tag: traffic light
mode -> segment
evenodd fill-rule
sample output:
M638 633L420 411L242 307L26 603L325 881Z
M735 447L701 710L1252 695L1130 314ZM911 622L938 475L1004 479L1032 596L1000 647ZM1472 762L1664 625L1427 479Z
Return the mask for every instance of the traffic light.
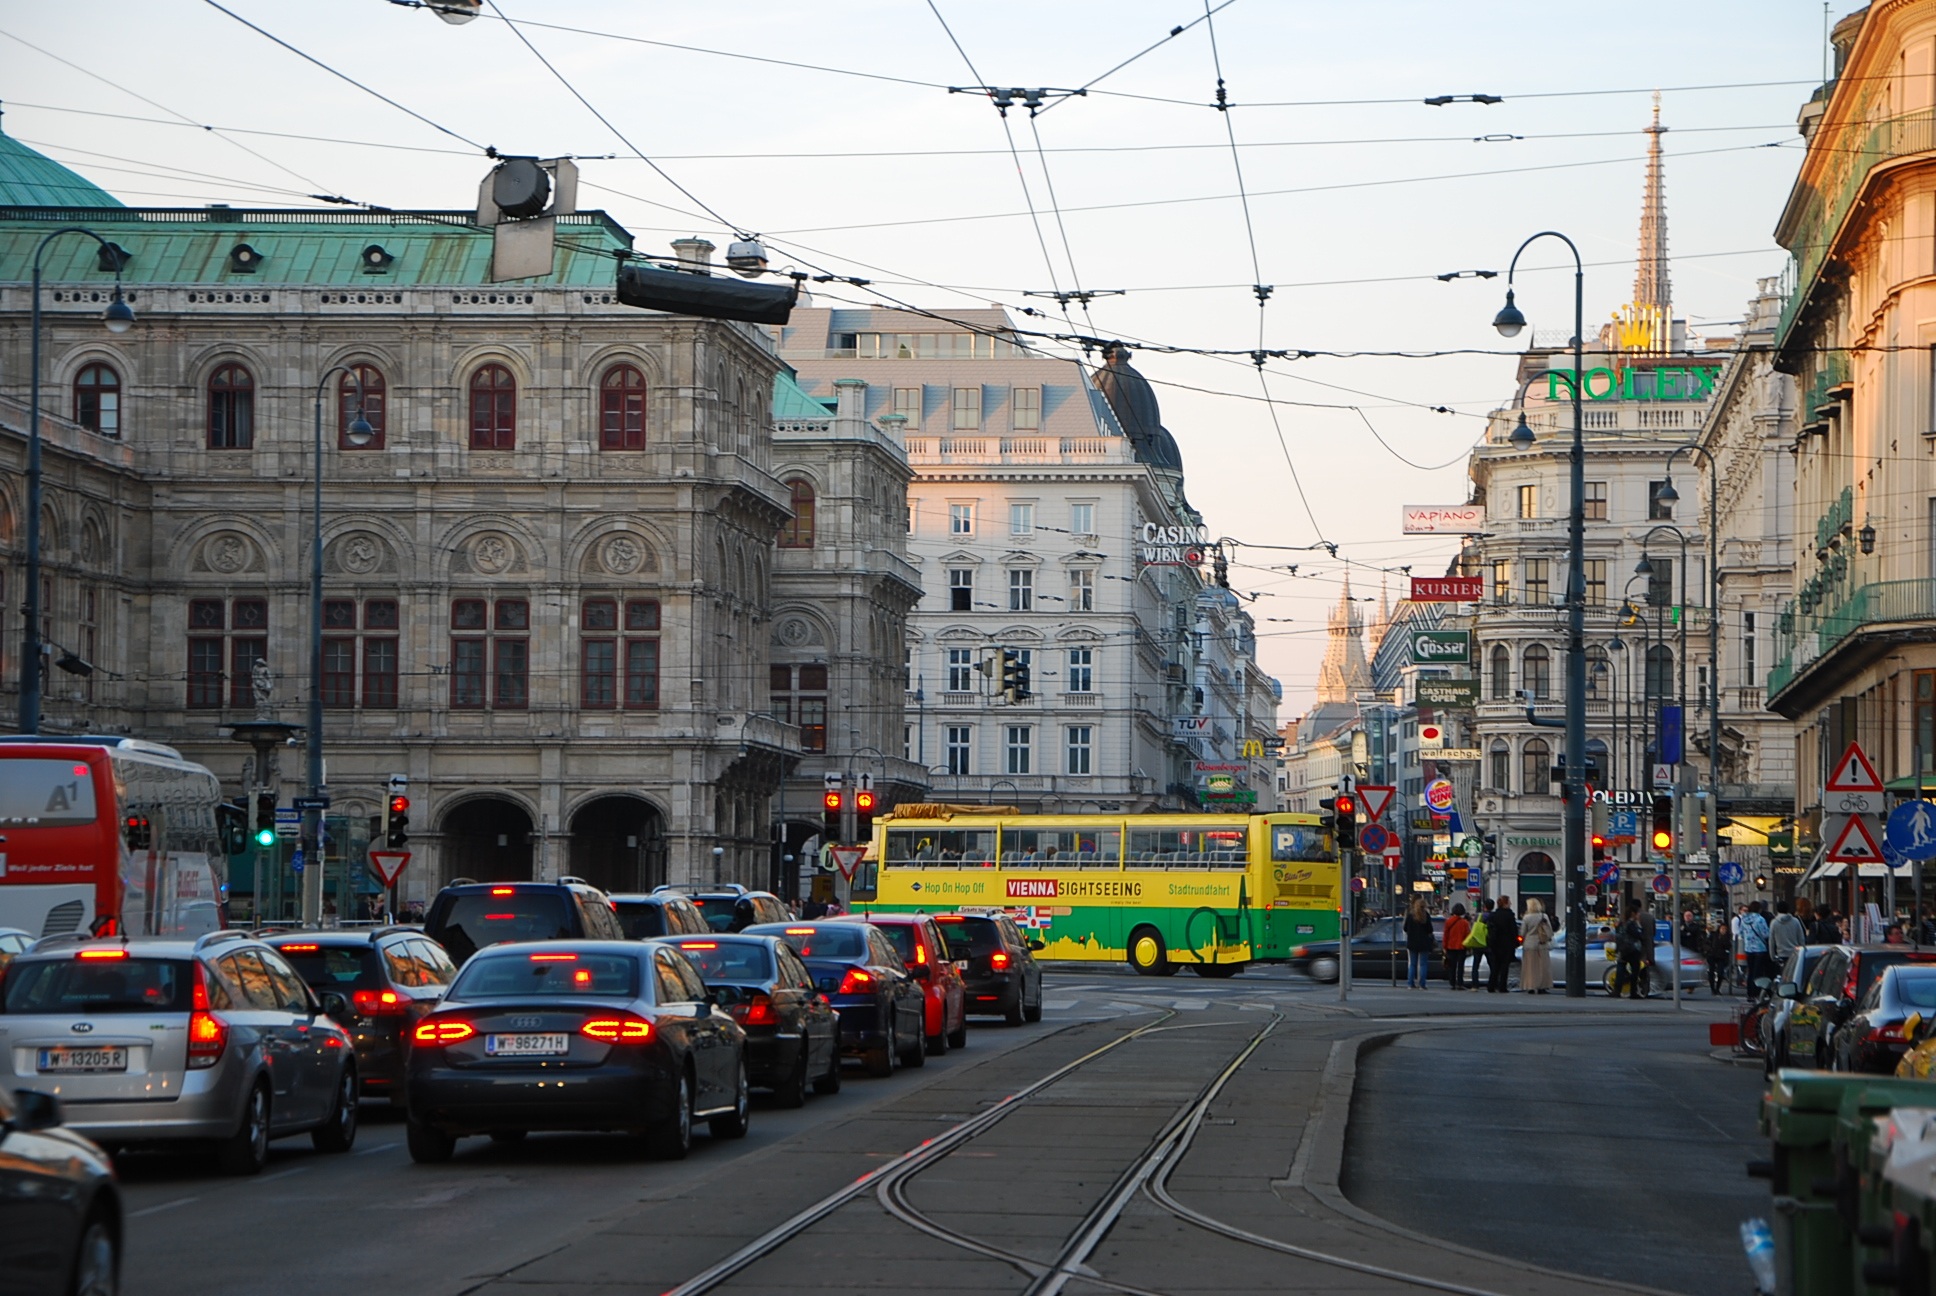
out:
M152 844L152 834L151 823L147 816L137 813L129 813L124 820L124 837L128 850L147 850Z
M841 827L842 814L844 806L844 792L837 790L828 790L823 795L823 844L836 844L842 842Z
M1030 697L1031 668L1018 649L1002 648L1001 655L1000 693L1011 703L1017 703Z
M1333 834L1336 847L1341 853L1356 849L1356 800L1348 794L1341 793L1335 797L1321 799L1319 805L1322 812L1320 825Z
M1651 850L1658 854L1669 854L1673 851L1675 839L1673 821L1674 798L1664 795L1654 795L1651 800L1651 830L1649 840Z
M1590 809L1590 828L1592 837L1596 839L1604 839L1610 836L1610 808L1605 801L1596 800L1589 803Z
M386 806L385 843L390 850L400 850L407 848L409 819L408 814L410 802L406 795L394 794L389 797Z
M1496 861L1499 856L1499 848L1498 837L1496 833L1486 833L1483 840L1483 859L1488 862Z
M1703 800L1699 794L1682 796L1679 800L1680 817L1679 828L1679 837L1684 849L1689 851L1704 850L1708 847Z
M266 849L275 845L277 838L275 823L276 799L272 793L263 792L257 795L256 800L254 840L257 846Z
M870 789L857 789L853 794L856 828L856 840L862 842L871 841L872 820L877 808L876 794Z

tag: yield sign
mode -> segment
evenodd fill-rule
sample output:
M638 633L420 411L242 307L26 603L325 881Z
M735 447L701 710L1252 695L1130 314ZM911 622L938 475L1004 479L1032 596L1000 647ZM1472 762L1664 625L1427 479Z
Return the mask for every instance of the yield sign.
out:
M1834 839L1825 857L1827 861L1858 864L1883 862L1884 855L1863 815L1849 815Z
M832 845L829 849L832 856L843 877L851 881L857 868L861 862L867 849L866 845Z
M1877 772L1858 743L1851 742L1838 763L1824 790L1835 792L1868 792L1881 793L1884 789Z
M1356 789L1363 802L1369 820L1373 825L1381 822L1383 814L1389 806L1396 790L1392 785L1366 785L1360 784Z
M413 855L408 851L387 851L369 850L367 856L370 865L387 887L394 886Z

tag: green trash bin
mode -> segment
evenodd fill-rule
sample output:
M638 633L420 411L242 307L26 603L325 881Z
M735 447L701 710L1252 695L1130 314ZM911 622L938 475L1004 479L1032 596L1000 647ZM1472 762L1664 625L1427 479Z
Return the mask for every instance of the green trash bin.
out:
M1894 1139L1890 1111L1936 1106L1936 1082L1860 1074L1842 1092L1832 1139L1832 1194L1838 1218L1853 1244L1846 1289L1860 1296L1897 1296L1894 1274L1886 1272L1895 1240L1891 1196L1881 1175Z
M1880 1189L1887 1196L1888 1216L1892 1226L1891 1248L1869 1264L1870 1290L1930 1296L1936 1286L1936 1172L1936 1109L1893 1108L1870 1145L1870 1164L1879 1164ZM1873 1281L1886 1277L1893 1285Z
M1761 1104L1761 1126L1772 1142L1773 1231L1776 1245L1777 1296L1847 1296L1856 1250L1836 1208L1835 1134L1845 1092L1878 1078L1790 1068L1777 1071Z

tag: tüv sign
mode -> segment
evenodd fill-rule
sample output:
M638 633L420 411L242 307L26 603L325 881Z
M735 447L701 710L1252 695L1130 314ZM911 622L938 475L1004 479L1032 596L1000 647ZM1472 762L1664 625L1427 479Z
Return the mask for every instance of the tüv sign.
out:
M1471 660L1471 636L1469 631L1433 630L1420 630L1412 633L1410 641L1411 660L1417 664L1468 664Z

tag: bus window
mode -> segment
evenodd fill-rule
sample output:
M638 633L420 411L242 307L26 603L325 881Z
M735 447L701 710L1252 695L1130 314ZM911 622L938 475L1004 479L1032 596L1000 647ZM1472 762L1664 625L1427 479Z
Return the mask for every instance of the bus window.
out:
M1275 862L1310 861L1330 861L1333 857L1326 837L1316 825L1274 824L1270 826L1271 836L1271 859Z
M1247 866L1247 830L1241 827L1135 829L1130 832L1128 863L1130 867L1181 868L1222 868L1241 869Z
M97 815L92 771L88 764L70 759L17 759L8 761L6 779L0 779L0 824L19 826L45 826L93 824Z
M1121 859L1121 832L1116 826L1063 826L1050 829L1003 829L1001 836L1001 857L1005 867L1119 868Z
M949 829L911 828L888 830L886 834L886 863L889 868L958 867L993 867L993 829Z

